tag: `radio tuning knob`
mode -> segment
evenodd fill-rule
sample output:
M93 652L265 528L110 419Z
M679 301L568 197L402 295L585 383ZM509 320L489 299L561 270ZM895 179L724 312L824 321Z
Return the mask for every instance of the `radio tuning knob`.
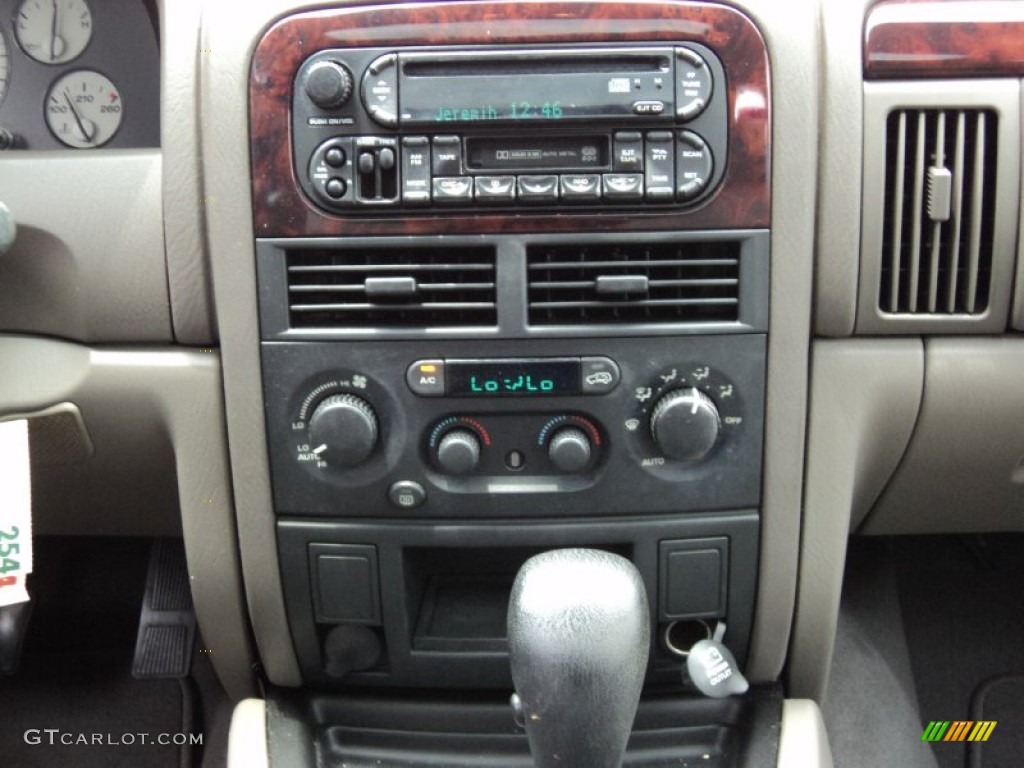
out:
M650 426L652 437L664 455L668 458L685 461L696 461L708 454L716 443L721 426L718 411L712 399L699 389L688 387L669 391L656 402L651 415Z
M436 450L436 457L438 465L445 473L453 475L462 475L467 474L476 468L479 463L481 451L480 440L476 433L469 429L459 429L450 430L441 440Z
M590 462L592 451L590 441L584 431L575 427L562 427L555 432L548 444L548 456L552 463L561 471L571 473L582 471Z
M346 66L334 61L327 60L317 62L308 68L303 77L303 86L306 93L313 102L319 107L326 110L334 109L343 105L351 98L354 86L353 76Z
M362 464L374 450L378 439L378 421L372 406L364 400L351 394L329 396L317 406L309 420L309 436L313 453L336 467L350 468Z

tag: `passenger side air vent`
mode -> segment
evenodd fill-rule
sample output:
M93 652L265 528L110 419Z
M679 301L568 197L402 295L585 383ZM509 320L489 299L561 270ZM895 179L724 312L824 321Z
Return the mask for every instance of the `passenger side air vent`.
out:
M496 325L496 302L495 251L490 247L396 248L302 249L288 250L286 260L289 322L291 328L309 329L422 328Z
M865 85L864 199L859 312L857 326L860 332L907 333L994 332L1006 327L1014 266L1019 177L1019 86L1013 81L977 81L964 84L962 91L946 83L938 92L932 83L869 83Z
M529 321L533 325L574 324L626 324L731 322L738 320L740 295L739 242L716 242L642 243L579 245L531 245L527 248Z
M987 309L990 289L997 145L997 116L990 110L896 110L889 115L887 128L885 213L879 298L882 312L979 315Z

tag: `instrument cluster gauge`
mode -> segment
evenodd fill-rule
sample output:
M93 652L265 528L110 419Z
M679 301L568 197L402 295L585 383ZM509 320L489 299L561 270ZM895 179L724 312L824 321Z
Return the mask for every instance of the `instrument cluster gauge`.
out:
M15 35L18 43L27 55L39 62L53 65L71 62L85 50L92 36L92 14L85 0L24 0L15 14Z
M0 27L0 104L3 100L8 86L10 75L10 57L8 51L6 40L2 27Z
M112 138L120 127L123 115L123 105L119 91L109 79L100 73L89 70L79 70L68 73L56 80L46 97L45 110L46 122L54 137L66 145L75 148L93 148L102 146Z

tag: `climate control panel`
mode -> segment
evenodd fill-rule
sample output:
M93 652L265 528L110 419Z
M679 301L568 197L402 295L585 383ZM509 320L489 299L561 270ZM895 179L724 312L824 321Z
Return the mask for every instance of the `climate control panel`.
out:
M764 377L764 335L745 334L723 337L570 340L401 342L264 343L263 365L275 501L281 515L485 517L565 515L607 515L755 507L759 501Z

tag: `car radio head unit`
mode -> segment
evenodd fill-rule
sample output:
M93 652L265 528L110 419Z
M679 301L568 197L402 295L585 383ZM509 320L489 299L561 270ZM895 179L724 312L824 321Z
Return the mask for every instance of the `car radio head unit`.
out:
M296 72L292 97L293 156L295 172L306 195L323 210L343 214L436 212L439 208L639 208L692 205L710 196L724 174L728 142L725 77L720 61L707 46L691 43L669 45L395 49L363 48L322 50L307 58Z

